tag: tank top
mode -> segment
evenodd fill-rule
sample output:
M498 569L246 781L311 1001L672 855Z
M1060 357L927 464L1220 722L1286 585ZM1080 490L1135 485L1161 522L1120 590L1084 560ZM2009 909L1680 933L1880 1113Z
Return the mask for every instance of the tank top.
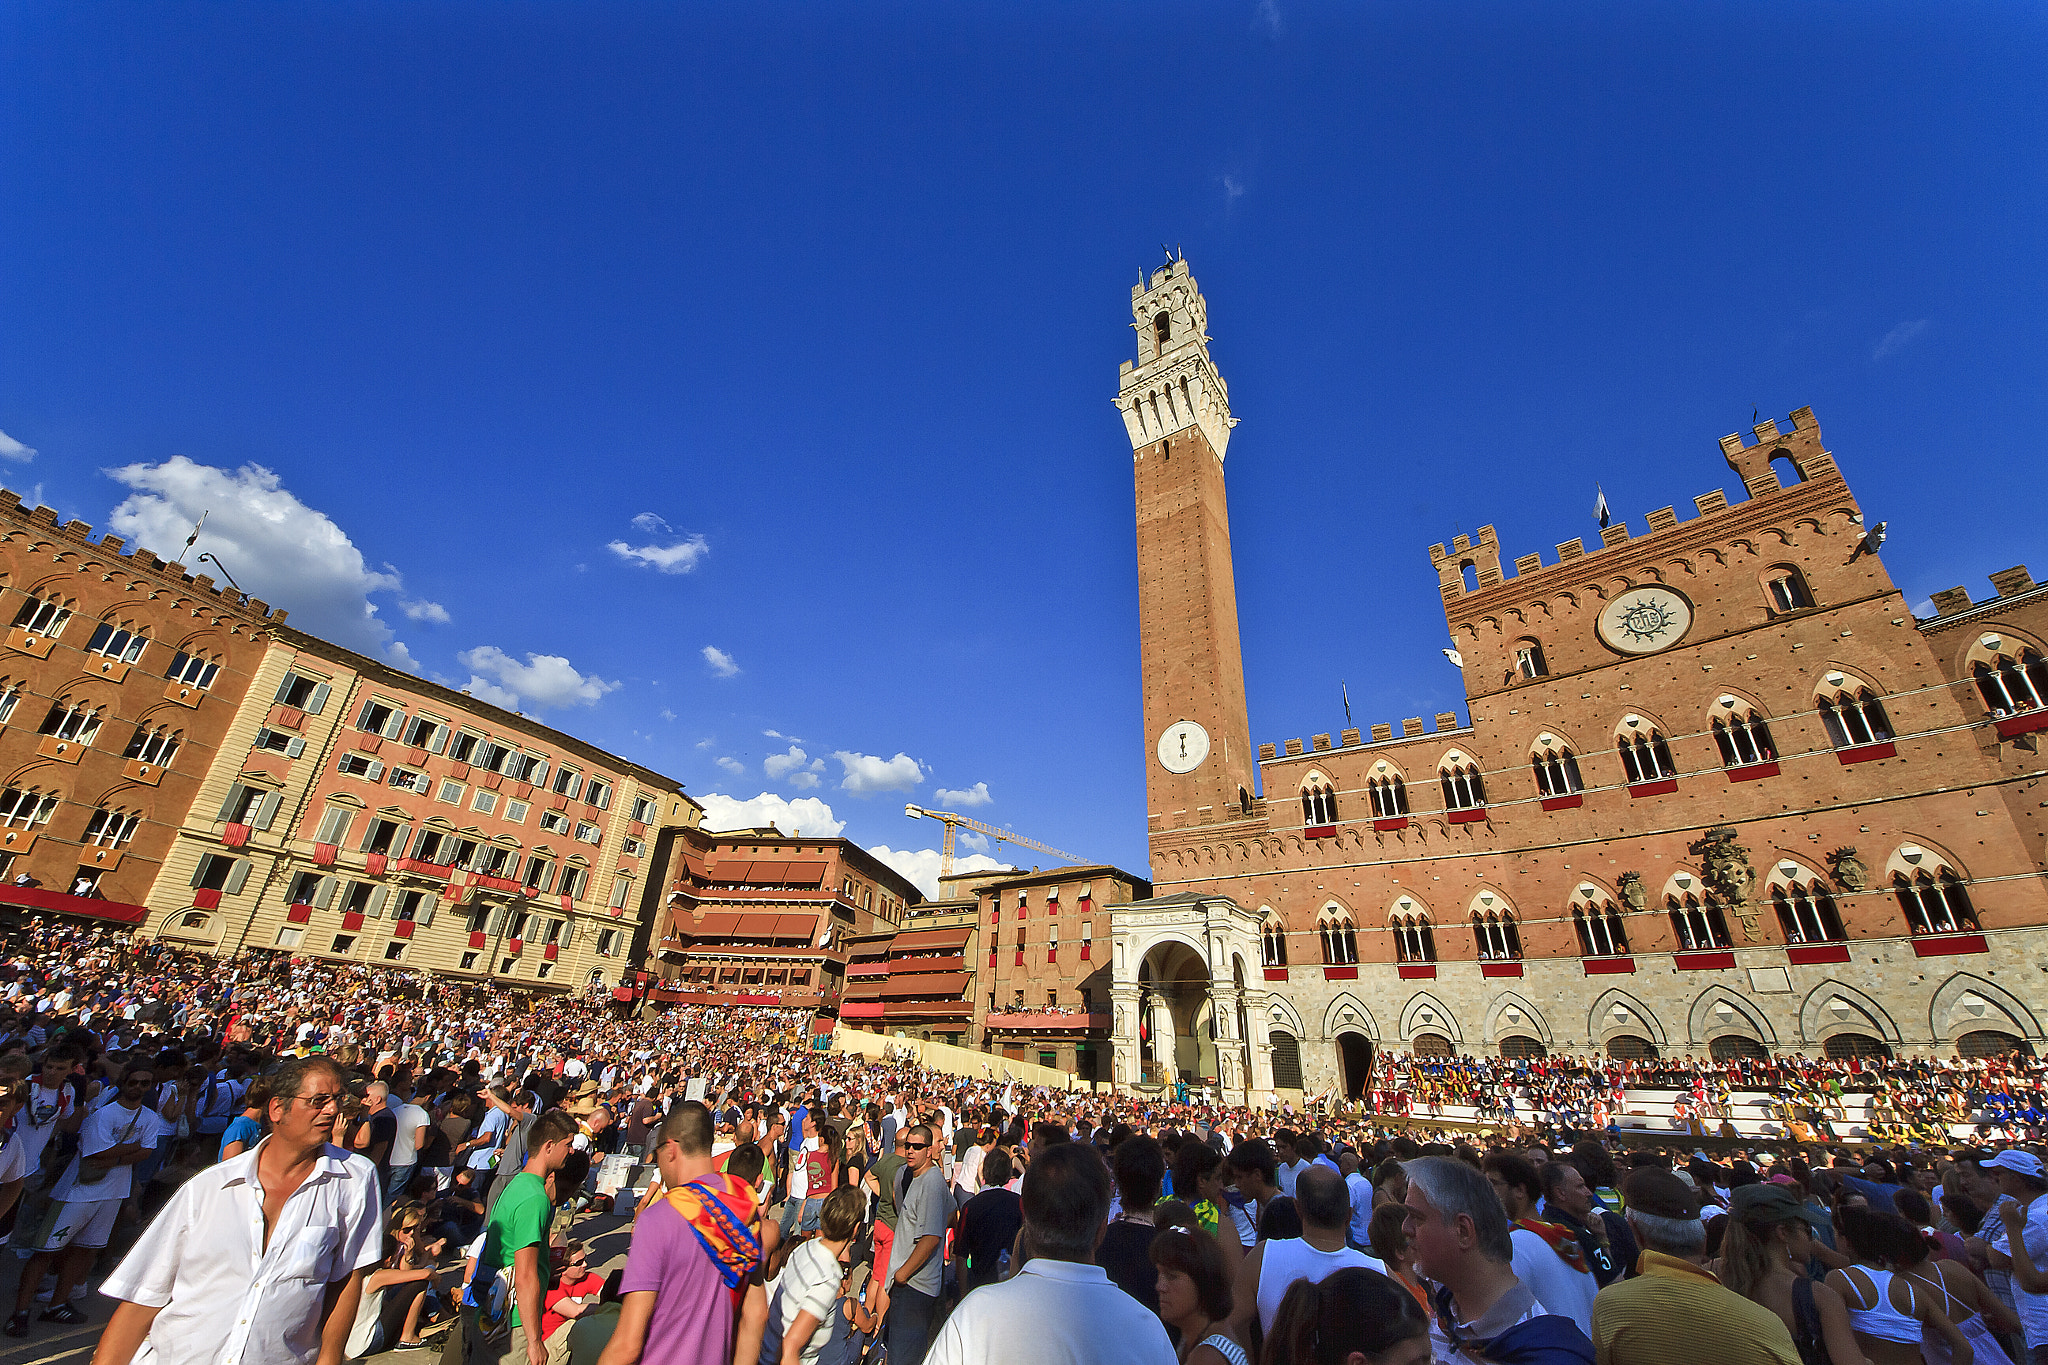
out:
M1212 1347L1231 1365L1248 1365L1248 1360L1245 1352L1238 1344L1225 1334L1219 1332L1211 1334L1198 1344Z
M1848 1304L1851 1323L1854 1329L1877 1339L1917 1345L1921 1340L1922 1326L1918 1319L1901 1312L1892 1305L1888 1290L1894 1277L1892 1273L1858 1265L1845 1268L1843 1273L1855 1296ZM1874 1306L1859 1306L1867 1298L1875 1298ZM1866 1293L1866 1279L1871 1289Z
M1268 1240L1262 1243L1262 1261L1257 1298L1257 1305L1262 1332L1270 1334L1274 1318L1288 1288L1298 1280L1320 1282L1339 1269L1356 1266L1385 1273L1383 1264L1375 1258L1347 1247L1334 1252L1322 1252L1302 1238Z

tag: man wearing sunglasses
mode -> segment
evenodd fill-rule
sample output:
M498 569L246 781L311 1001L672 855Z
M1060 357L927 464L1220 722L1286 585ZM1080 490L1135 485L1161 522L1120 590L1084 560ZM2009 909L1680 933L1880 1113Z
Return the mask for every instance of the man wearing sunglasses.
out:
M187 1180L153 1221L100 1291L120 1302L99 1341L92 1365L129 1365L147 1339L154 1357L167 1361L232 1361L247 1365L339 1365L359 1303L364 1275L382 1256L381 1198L374 1165L332 1144L346 1081L334 1062L318 1055L284 1064L269 1080L270 1135L254 1147Z
M897 1223L877 1314L886 1319L890 1365L920 1365L927 1350L942 1283L941 1243L953 1212L951 1196L938 1164L935 1130L922 1122L909 1128L902 1139L906 1162L899 1180L908 1175L908 1184L898 1201Z

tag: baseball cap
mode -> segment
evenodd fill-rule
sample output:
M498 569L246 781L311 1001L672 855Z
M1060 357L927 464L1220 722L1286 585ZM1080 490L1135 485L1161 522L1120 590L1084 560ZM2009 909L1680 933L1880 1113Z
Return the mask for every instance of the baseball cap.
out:
M2007 1149L1982 1164L1985 1168L2002 1169L2035 1179L2048 1178L2048 1170L2039 1158L2018 1149Z
M1652 1216L1684 1220L1699 1218L1699 1205L1694 1190L1673 1171L1652 1167L1634 1169L1624 1181L1622 1190L1625 1206L1629 1210Z

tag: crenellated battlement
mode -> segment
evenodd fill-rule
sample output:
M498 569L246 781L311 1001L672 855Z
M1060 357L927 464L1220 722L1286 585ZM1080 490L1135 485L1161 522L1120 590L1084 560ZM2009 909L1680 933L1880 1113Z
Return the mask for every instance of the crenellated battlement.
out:
M0 487L0 526L11 520L26 529L54 532L57 538L118 556L129 567L185 589L220 598L227 608L240 611L270 624L283 624L289 612L219 585L209 576L194 575L185 565L167 560L146 549L127 550L124 538L108 533L93 543L91 525L77 519L61 524L57 512L46 506L27 507L17 492ZM8 533L0 528L0 537Z

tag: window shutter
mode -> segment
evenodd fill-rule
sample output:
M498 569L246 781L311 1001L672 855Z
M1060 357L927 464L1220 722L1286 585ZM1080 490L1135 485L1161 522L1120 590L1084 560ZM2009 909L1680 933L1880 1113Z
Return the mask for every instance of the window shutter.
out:
M289 758L296 758L303 755L305 743L303 738L295 736L289 739L285 752Z
M284 676L273 699L276 702L283 702L287 696L293 684L297 680L295 675L288 671Z
M544 789L548 778L550 765L544 760L538 764L530 781L533 786Z
M374 839L380 822L372 818L368 823L361 841L358 846L358 851L367 851Z
M243 785L237 784L231 787L228 795L216 818L220 822L230 821L233 817L246 789Z
M224 894L231 895L239 893L245 882L252 862L246 859L238 859L233 862L223 887Z
M380 761L373 760L370 764L365 776L369 781L376 782L381 780L385 772L385 765Z
M366 917L377 918L382 916L383 908L389 896L389 887L375 887L366 902L364 912Z
M501 934L505 927L508 915L508 908L504 905L499 905L493 910L489 925L488 932L493 935Z
M608 785L602 791L596 804L600 810L608 810L611 802L611 789Z
M201 857L196 864L189 882L190 887L198 888L205 878L211 862L214 856L209 854Z
M333 877L323 877L319 880L312 898L312 904L321 909L330 908L340 879Z
M416 914L416 922L423 927L428 927L432 925L437 909L440 897L430 895Z
M572 775L567 793L571 800L578 799L582 793L585 779L581 774Z
M320 684L315 686L305 708L310 714L316 715L321 714L332 690L328 684Z
M273 792L264 796L256 815L255 828L266 831L270 828L281 805L282 798L281 793Z
M450 733L449 727L444 724L438 724L434 730L426 747L433 753L437 755L444 753Z
M366 699L360 710L356 724L358 729L367 729L371 714L376 706L374 699Z
M383 738L397 739L401 733L403 726L407 718L403 712L394 711L383 732Z

